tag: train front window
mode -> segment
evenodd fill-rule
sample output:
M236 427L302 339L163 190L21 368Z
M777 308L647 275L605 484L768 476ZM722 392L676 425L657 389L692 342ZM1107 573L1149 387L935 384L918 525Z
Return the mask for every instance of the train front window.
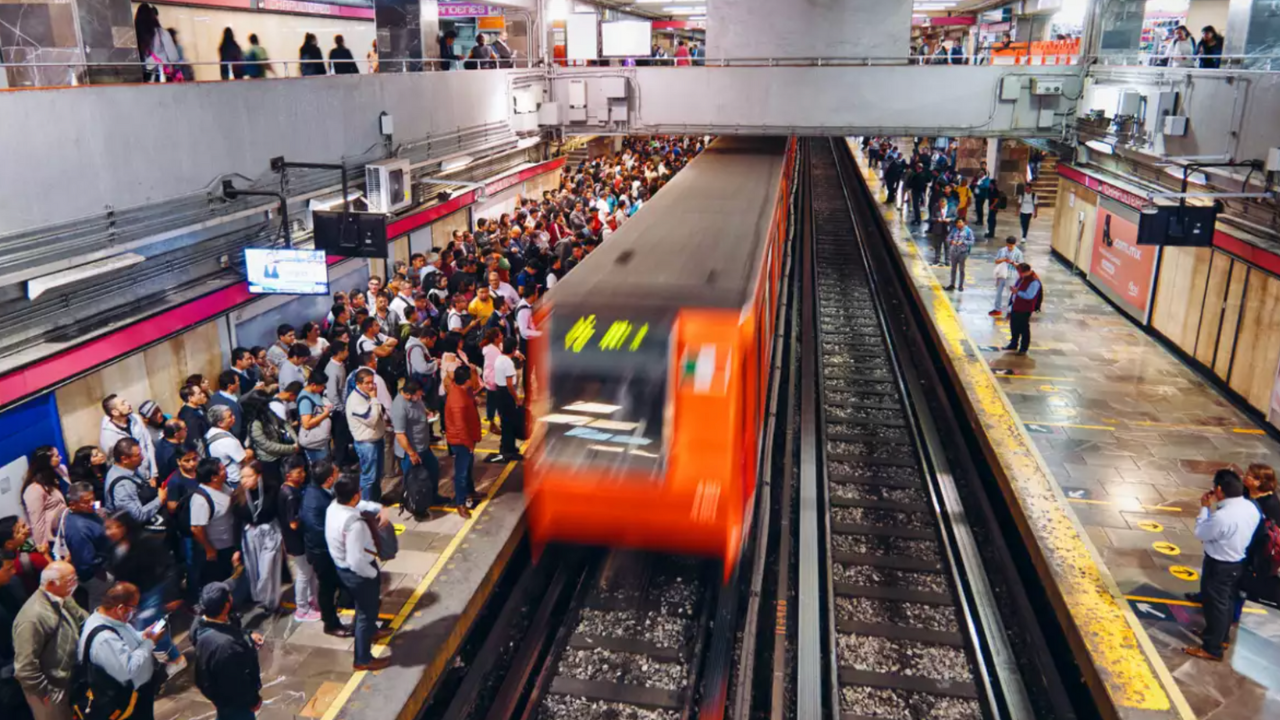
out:
M544 455L558 464L660 476L666 456L664 417L667 395L670 343L674 317L607 311L571 312L557 307L550 322L550 410L541 420L545 425Z

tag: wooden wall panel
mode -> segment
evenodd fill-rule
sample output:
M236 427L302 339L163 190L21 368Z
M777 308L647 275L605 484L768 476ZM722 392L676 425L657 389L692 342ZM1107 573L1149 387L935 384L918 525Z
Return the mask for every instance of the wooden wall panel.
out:
M1054 224L1051 241L1052 248L1062 256L1070 261L1074 258L1078 244L1078 216L1071 203L1076 200L1076 194L1081 187L1075 183L1065 180L1060 180L1055 209Z
M1230 386L1244 397L1250 404L1259 409L1267 408L1274 383L1277 364L1280 359L1280 280L1254 268L1250 273L1242 316L1236 354L1229 381Z
M1213 251L1208 248L1187 248L1165 247L1161 256L1160 269L1151 321L1153 327L1162 333L1183 350L1189 353L1194 352L1205 287Z
M1211 257L1209 272L1204 293L1198 332L1194 354L1197 360L1206 365L1212 367L1215 361L1215 352L1218 345L1220 327L1223 319L1223 307L1227 293L1229 276L1233 262L1230 257L1214 250Z
M115 393L128 399L136 410L145 400L155 400L167 414L176 414L181 405L178 392L181 384L190 374L200 373L214 381L222 365L222 353L215 320L193 328L182 335L130 356L58 389L55 394L66 443L70 452L83 445L97 445L102 416L101 401L107 394Z
M1241 319L1241 308L1247 284L1248 266L1244 263L1232 260L1222 318L1213 366L1214 371L1220 378L1226 378L1230 368L1238 325Z

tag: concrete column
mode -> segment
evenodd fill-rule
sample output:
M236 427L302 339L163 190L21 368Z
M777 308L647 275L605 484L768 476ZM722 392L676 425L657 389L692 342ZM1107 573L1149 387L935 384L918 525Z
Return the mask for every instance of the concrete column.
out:
M975 177L983 161L987 160L987 147L990 143L986 139L963 137L958 139L957 168L963 176L971 178ZM992 167L989 160L988 168Z
M93 83L136 82L141 81L142 71L136 67L86 67L85 63L138 63L139 59L130 0L94 0L5 2L0 0L0 61L8 66L0 76L0 86L15 87L59 86Z
M1027 166L1030 150L1028 146L1017 140L1002 139L998 141L994 139L988 142L998 147L996 161L989 164L1001 190L1007 194L1012 203L1017 185L1026 183Z
M435 63L425 67L420 61L440 57L439 46L439 17L437 0L375 0L375 10L380 72L404 72L436 68Z
M1268 0L1229 0L1225 32L1220 29L1224 36L1224 55L1238 55L1259 53L1274 54L1276 45L1280 42L1280 15L1275 14L1275 3ZM1277 69L1276 60L1261 60L1245 63L1244 67L1252 69ZM1199 28L1192 28L1194 34L1199 35Z
M785 3L774 0L717 0L708 4L707 57L713 61L720 58L793 58L814 57L837 58L906 58L909 54L912 4L898 0L794 0Z

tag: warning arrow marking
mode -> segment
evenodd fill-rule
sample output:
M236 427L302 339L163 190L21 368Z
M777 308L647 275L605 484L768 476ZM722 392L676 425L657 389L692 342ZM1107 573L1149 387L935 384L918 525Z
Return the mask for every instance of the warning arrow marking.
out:
M1185 581L1196 581L1199 577L1198 571L1186 566L1175 565L1168 568L1169 572L1174 576Z
M1165 619L1167 616L1148 603L1136 603L1136 608L1141 612L1153 615L1161 619Z

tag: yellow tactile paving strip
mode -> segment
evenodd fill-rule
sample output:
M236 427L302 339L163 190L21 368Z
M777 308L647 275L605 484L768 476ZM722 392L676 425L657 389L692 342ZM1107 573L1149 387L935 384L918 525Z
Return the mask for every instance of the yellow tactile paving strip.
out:
M965 389L973 419L983 430L990 459L1001 478L1007 501L1014 505L1023 536L1035 541L1037 565L1043 579L1058 591L1050 594L1059 617L1067 619L1077 632L1071 639L1078 655L1085 654L1096 675L1085 679L1096 685L1094 695L1110 702L1112 708L1103 708L1104 717L1195 717L1110 574L1099 562L1090 542L1067 508L1067 500L1052 479L1043 460L986 361L964 329L959 316L913 242L896 242L915 289L950 360L951 370ZM897 241L898 213L890 208L881 209ZM879 186L878 178L864 171L864 177L873 190Z

